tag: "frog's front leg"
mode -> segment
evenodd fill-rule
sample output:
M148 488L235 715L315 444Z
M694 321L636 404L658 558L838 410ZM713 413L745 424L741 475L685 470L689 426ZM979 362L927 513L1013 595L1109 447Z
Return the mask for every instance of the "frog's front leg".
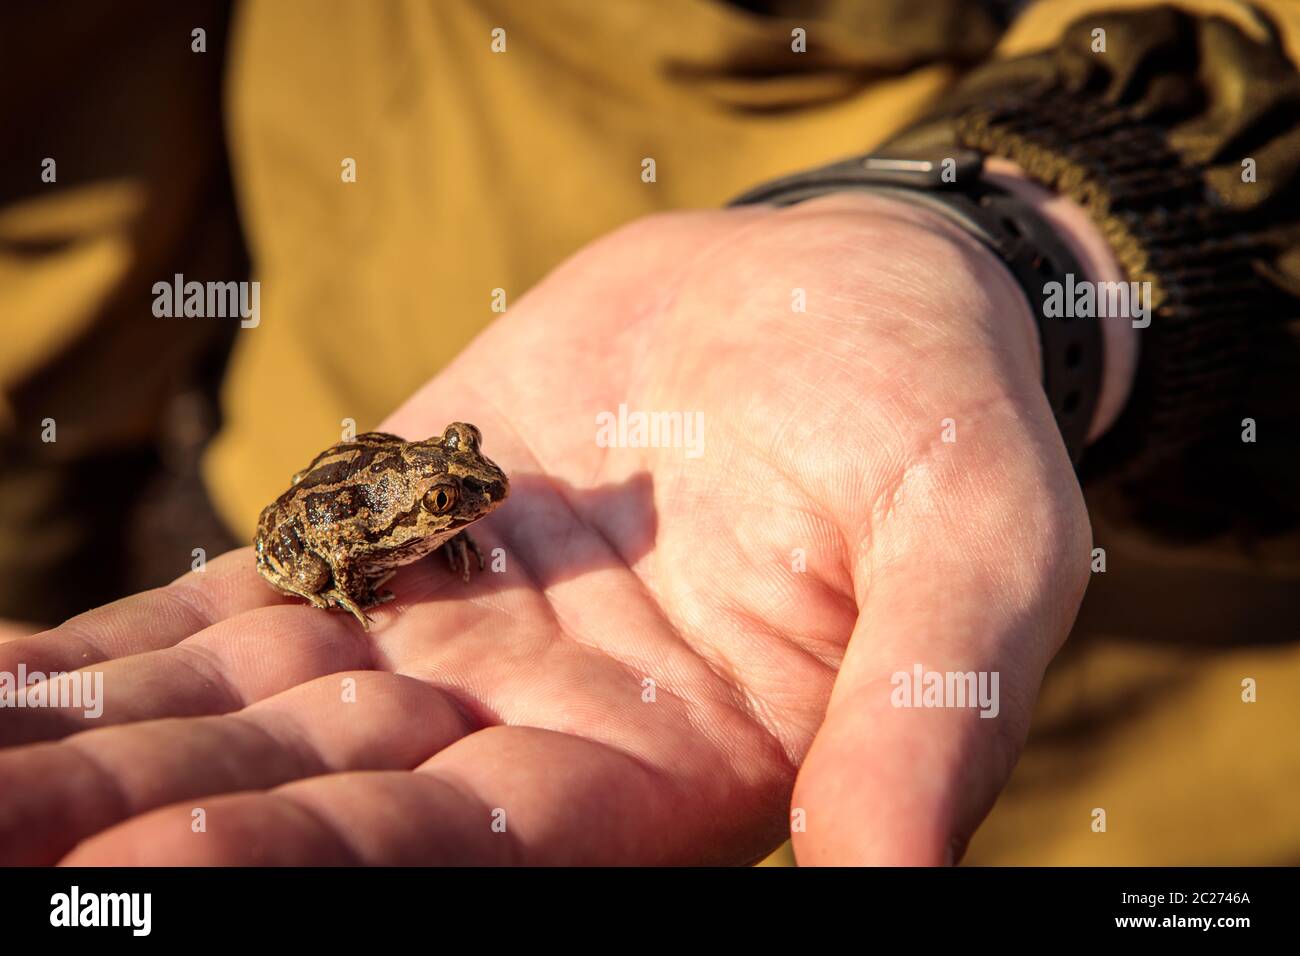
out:
M376 600L369 581L364 573L356 569L350 561L338 557L332 564L332 572L333 586L323 594L334 606L342 607L355 616L365 630L369 630L370 619L362 609L382 602Z
M472 579L468 552L472 551L477 561L480 571L484 569L485 563L483 555L477 544L467 531L461 531L443 545L444 552L453 573L458 573L466 583Z

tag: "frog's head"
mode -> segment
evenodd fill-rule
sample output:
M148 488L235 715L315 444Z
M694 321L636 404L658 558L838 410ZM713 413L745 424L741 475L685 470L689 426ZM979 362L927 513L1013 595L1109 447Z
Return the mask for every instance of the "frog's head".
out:
M425 520L450 530L464 527L489 513L501 504L509 494L509 480L502 469L480 452L481 432L472 424L456 422L447 426L442 436L418 444L419 489Z

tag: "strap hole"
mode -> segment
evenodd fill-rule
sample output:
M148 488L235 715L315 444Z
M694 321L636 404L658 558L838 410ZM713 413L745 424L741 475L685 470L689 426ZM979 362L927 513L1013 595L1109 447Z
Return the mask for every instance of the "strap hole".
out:
M1079 390L1073 390L1066 395L1062 405L1062 413L1066 416L1072 415L1078 408L1081 398Z
M1071 342L1066 349L1064 359L1066 367L1072 369L1077 368L1081 363L1083 356L1083 349L1081 344L1077 342Z

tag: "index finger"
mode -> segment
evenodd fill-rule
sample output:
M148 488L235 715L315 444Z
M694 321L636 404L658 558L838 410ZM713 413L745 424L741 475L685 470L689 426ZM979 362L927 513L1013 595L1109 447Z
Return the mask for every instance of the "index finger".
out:
M86 612L53 629L41 633L0 642L0 672L18 674L20 665L27 675L75 670L118 658L170 647L221 620L255 608L282 603L283 599L261 581L256 572L250 547L223 554L207 564L203 571L192 571L166 586L137 594Z

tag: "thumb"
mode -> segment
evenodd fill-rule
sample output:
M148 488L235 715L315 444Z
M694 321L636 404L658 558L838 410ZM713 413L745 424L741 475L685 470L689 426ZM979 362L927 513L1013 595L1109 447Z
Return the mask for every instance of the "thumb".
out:
M1071 473L1012 480L1006 473L973 482L969 473L942 475L937 467L913 469L895 501L900 502L856 573L859 615L821 727L799 773L793 797L792 839L800 864L940 865L956 861L1008 778L1024 742L1043 672L1073 622L1088 576L1090 536L1081 496ZM927 502L915 519L906 514L908 501ZM1044 494L1046 477L1055 477L1062 494Z

